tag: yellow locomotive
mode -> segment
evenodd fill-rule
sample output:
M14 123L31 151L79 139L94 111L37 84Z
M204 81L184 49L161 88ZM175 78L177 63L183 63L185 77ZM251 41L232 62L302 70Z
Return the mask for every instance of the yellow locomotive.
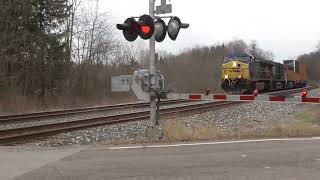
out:
M236 94L251 93L254 89L265 90L273 90L289 88L300 87L305 86L304 78L301 74L297 73L300 67L296 61L291 60L287 61L283 64L254 57L248 54L234 54L225 56L224 61L222 65L222 82L221 86L224 91L231 94Z

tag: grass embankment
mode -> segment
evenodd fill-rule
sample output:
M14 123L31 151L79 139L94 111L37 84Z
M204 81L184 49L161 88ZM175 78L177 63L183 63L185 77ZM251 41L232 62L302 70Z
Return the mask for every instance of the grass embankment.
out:
M109 96L97 97L89 97L85 98L64 96L58 96L46 97L42 99L35 97L29 97L23 96L16 94L0 94L0 116L3 115L18 114L25 113L29 113L43 111L47 111L68 109L85 107L100 106L116 104L122 103L135 102L136 98L130 94L122 93L114 93L113 97Z
M271 124L267 127L257 130L253 130L255 126L259 126L259 124L240 123L238 128L232 132L228 132L220 130L215 127L204 127L190 128L186 127L182 122L175 119L170 120L166 120L162 123L164 131L164 135L165 141L173 142L176 141L206 140L233 139L256 138L264 138L275 137L279 138L292 137L305 137L320 136L320 107L315 107L298 115L297 115L293 123L285 125L275 124L277 123Z

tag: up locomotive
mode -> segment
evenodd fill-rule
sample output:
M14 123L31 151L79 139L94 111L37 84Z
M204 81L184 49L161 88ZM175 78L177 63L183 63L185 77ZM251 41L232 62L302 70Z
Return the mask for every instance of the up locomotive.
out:
M222 65L222 78L221 88L226 92L230 94L237 94L252 93L254 89L270 91L271 90L289 89L290 88L302 87L306 85L305 79L304 66L296 61L292 60L288 60L284 61L284 64L267 60L261 59L248 54L232 54L224 57L224 61Z

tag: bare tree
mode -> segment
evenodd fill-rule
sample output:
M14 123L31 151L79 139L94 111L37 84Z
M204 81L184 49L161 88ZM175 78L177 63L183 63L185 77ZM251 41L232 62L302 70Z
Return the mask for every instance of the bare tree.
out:
M316 47L316 50L320 52L320 41L319 41Z
M111 26L108 22L108 14L103 13L99 13L98 8L98 1L96 1L96 8L93 10L86 10L85 7L82 7L82 10L78 12L75 18L74 22L73 56L75 61L79 63L85 62L88 63L99 63L102 61L107 61L110 55L115 51L117 46L116 41L113 37L113 34Z
M168 83L169 88L173 89L179 92L202 92L205 88L209 88L214 91L218 91L220 86L221 70L221 66L223 58L227 53L227 49L222 45L213 45L215 46L202 47L198 46L193 48L187 49L183 52L177 55L173 55L165 56L162 61L157 64L159 69L163 72L168 80L169 84Z
M82 0L68 0L67 3L67 4L69 8L69 17L67 23L67 32L69 32L65 35L67 35L66 39L68 46L66 47L68 47L67 51L69 56L69 61L73 60L72 59L72 54L73 48L72 50L73 45L74 27L75 15L77 12L81 4Z
M304 65L307 74L307 78L313 80L320 80L320 75L319 71L320 65L320 52L319 47L320 43L319 42L316 46L316 51L301 55L298 57L298 61Z
M257 52L258 47L256 46L258 46L256 41L255 40L251 41L251 42L249 46L249 53L254 56L257 56L258 53Z
M270 51L266 51L260 48L259 47L256 41L254 39L250 44L248 48L248 53L254 56L255 57L256 57L267 60L274 60L274 54Z
M229 52L233 54L246 53L248 51L248 47L245 41L241 40L236 40L232 41L228 43L227 44L227 48Z

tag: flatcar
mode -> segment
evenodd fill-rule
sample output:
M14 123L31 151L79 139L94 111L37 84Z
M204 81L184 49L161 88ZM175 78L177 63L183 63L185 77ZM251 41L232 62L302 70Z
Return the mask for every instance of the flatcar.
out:
M224 57L222 67L221 88L225 91L230 94L237 94L252 93L254 89L270 91L268 90L275 90L286 89L291 88L302 87L306 85L304 71L304 66L296 61L292 60L286 60L283 64L276 62L255 57L251 55L247 54L232 54Z

